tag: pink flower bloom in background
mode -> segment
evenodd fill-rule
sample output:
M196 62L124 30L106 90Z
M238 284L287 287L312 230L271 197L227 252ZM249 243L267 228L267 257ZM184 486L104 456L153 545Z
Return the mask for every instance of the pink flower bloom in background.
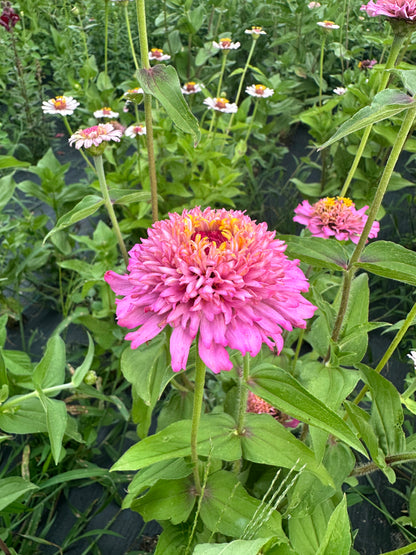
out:
M220 41L219 42L213 41L213 46L218 49L224 50L228 50L237 49L240 47L240 42L232 42L230 38L223 38L218 40Z
M122 131L114 128L112 124L106 123L108 124L101 124L88 128L79 130L72 135L69 140L69 144L79 150L82 147L87 149L93 146L99 146L104 141L114 141L119 142L122 135Z
M253 39L255 35L256 36L263 35L267 34L262 28L261 26L252 26L251 29L247 29L245 30L245 34L249 34L253 36Z
M209 98L204 99L203 103L208 106L208 108L223 112L224 113L233 113L237 112L238 108L235 103L230 103L229 100L223 97L216 98L212 98L208 97Z
M95 118L116 118L120 115L118 114L120 113L112 111L110 107L104 107L101 109L96 111L95 110L93 114Z
M350 240L357 244L367 220L365 212L368 208L368 205L356 211L355 205L350 199L342 197L333 198L327 197L312 205L306 200L299 204L294 211L296 215L293 220L307 227L313 236L327 238L333 236L339 240ZM379 231L379 222L375 221L372 226L369 236L370 239L376 237Z
M133 125L128 127L127 128L124 134L129 137L133 138L137 136L138 135L145 135L146 133L146 127L141 125Z
M335 30L340 28L340 26L331 21L327 20L323 20L325 21L316 22L318 23L316 24L326 29Z
M347 91L347 88L343 87L337 87L333 89L333 91L334 93L340 96L344 95Z
M181 90L183 94L188 95L195 94L202 91L202 88L204 88L204 84L198 84L192 81L185 83Z
M370 0L367 5L362 5L360 9L367 12L368 15L373 17L378 16L385 16L397 19L402 19L410 21L414 21L416 18L416 4L415 0L376 0L376 2Z
M299 425L300 421L289 416L276 409L271 405L265 401L260 397L249 391L247 402L247 412L259 414L263 414L264 413L272 415L273 417L286 427L294 428Z
M2 12L0 15L0 25L6 29L9 33L15 26L20 19L20 17L11 6L10 2L5 2L3 8Z
M358 64L358 68L364 71L365 70L371 69L378 63L376 59L371 60L367 59L365 60L361 60Z
M152 48L150 52L149 53L149 60L166 61L172 58L171 57L171 56L167 54L166 55L162 49L154 48Z
M321 7L321 4L319 2L311 1L313 2L309 2L308 7L310 10L315 9Z
M258 354L263 343L280 352L283 346L282 332L296 327L305 328L307 319L313 316L316 307L302 297L301 291L308 291L308 283L296 260L291 262L284 253L286 247L285 242L275 239L275 232L268 231L265 223L257 224L241 211L207 208L203 211L197 207L179 214L170 214L168 219L156 222L148 231L148 238L143 239L131 249L127 275L119 275L112 271L106 272L105 279L120 298L116 300L118 324L129 329L139 328L127 334L125 338L132 341L131 348L136 348L156 336L168 325L172 328L170 343L171 363L174 372L185 369L191 344L199 333L198 348L199 354L206 365L215 373L233 368L226 346L254 356Z
M266 98L271 96L274 94L274 90L265 86L261 84L255 84L257 85L253 85L246 87L245 92L251 96L257 97L260 98Z
M75 110L79 104L73 97L59 96L42 103L42 109L44 113L49 114L59 114L63 116L72 115Z

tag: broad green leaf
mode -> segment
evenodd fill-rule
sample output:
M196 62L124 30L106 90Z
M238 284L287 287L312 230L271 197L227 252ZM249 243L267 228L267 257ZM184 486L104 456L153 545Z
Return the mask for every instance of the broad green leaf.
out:
M175 69L171 66L167 66L160 64L148 69L140 69L137 73L138 80L145 93L153 95L162 105L174 123L184 132L192 134L196 145L200 138L200 132L197 120L190 110L188 105L185 100L181 91L181 87L178 76Z
M63 384L65 375L65 364L66 360L65 347L65 343L59 335L56 335L51 337L48 341L45 353L41 360L34 369L32 378L34 384L37 389L45 388L57 385Z
M180 526L174 526L167 521L163 523L163 531L159 538L154 555L182 555L184 552L184 548L188 545L190 536L192 531L192 525L184 523ZM194 537L190 547L190 553L192 553L192 548L197 542L197 538ZM205 541L208 541L209 537L205 537Z
M113 89L113 85L110 78L109 78L108 74L102 71L98 75L96 83L97 89L100 91L108 90Z
M398 75L401 79L406 90L409 91L412 96L416 96L416 70L408 70L394 69L390 71Z
M183 420L174 423L154 435L145 438L129 449L112 467L111 471L137 470L158 462L171 459L190 455L191 420ZM235 421L227 414L214 414L202 417L198 433L198 453L203 456L210 456L233 462L241 457L240 440L236 434Z
M71 210L60 218L59 219L56 225L45 237L44 242L54 233L88 217L95 213L100 207L104 205L104 200L97 195L87 195Z
M378 373L373 369L363 364L356 365L361 372L365 383L367 384L371 392L372 402L372 407L371 422L378 436L380 445L386 455L391 455L405 451L405 436L402 427L404 417L399 393L392 383Z
M127 189L112 189L108 192L113 203L116 204L127 205L132 203L147 202L151 201L151 193L147 191L134 191Z
M8 406L8 402L16 400L16 397L12 397L0 407L0 430L14 434L29 434L34 433L47 432L46 416L38 398L34 398L27 399L16 405Z
M414 101L411 97L396 89L386 89L375 96L370 106L366 106L360 110L344 123L340 127L333 136L318 149L322 150L346 136L378 122L391 117L405 110L413 107Z
M74 387L78 387L82 382L84 378L90 369L94 356L94 343L92 339L90 334L87 332L89 343L88 351L83 362L75 371L72 377L71 382Z
M56 464L59 463L62 447L62 442L66 428L68 416L65 403L66 402L49 398L40 391L39 397L46 414L46 420L52 455Z
M301 237L284 235L278 237L286 242L288 246L285 253L291 258L298 258L302 261L315 267L329 269L329 270L340 271L347 268L350 254L348 247L338 241L316 237Z
M22 161L19 160L12 156L8 155L4 155L0 156L0 169L12 168L17 167L26 167L30 166L30 163Z
M253 540L236 540L229 543L215 544L210 543L197 545L193 552L193 555L257 555L268 552L267 548L277 540L276 536L271 538L260 538Z
M270 510L268 506L260 500L250 496L245 490L235 474L221 470L210 475L207 482L201 506L200 515L203 522L212 533L219 533L236 538L245 539L268 538L275 535L284 542L286 538L281 526L281 515L275 510Z
M243 458L256 463L298 470L305 465L307 470L313 473L324 483L328 485L333 485L332 479L324 467L318 463L313 452L304 443L299 440L287 429L270 415L264 414L255 414L249 413L246 415L245 432L241 438L243 454Z
M415 286L416 284L416 274L415 270L416 264L416 252L410 250L396 243L385 241L377 241L367 246L355 266L363 269L380 276L392 279Z
M302 386L297 380L284 370L267 363L262 363L253 369L248 384L250 389L273 406L287 414L305 423L322 429L337 437L358 451L365 455L365 450L351 429L341 417Z
M9 477L0 479L0 511L27 493L32 491L38 489L38 486L20 477Z
M325 534L315 555L349 555L351 546L351 535L350 526L347 508L346 495L334 510L329 520Z
M168 480L160 480L154 485L150 489L145 495L137 499L132 502L130 508L139 513L146 522L150 520L169 520L174 524L178 524L187 520L193 508L196 498L192 479L188 477L184 478Z
M4 208L12 197L16 186L16 184L11 174L5 176L0 179L0 212Z

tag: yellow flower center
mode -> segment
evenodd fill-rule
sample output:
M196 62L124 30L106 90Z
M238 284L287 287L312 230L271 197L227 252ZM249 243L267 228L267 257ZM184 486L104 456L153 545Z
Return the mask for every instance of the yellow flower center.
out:
M52 99L52 103L53 103L56 109L65 109L66 107L66 101L64 97L63 96L59 96L54 99Z
M324 20L323 23L327 26L331 26L335 24L333 21L328 20Z
M216 99L216 107L218 108L222 108L222 109L226 107L226 106L229 102L229 100L223 97L221 97Z
M262 29L262 27L260 26L252 26L252 30L256 32L260 32Z
M224 38L220 40L220 42L221 46L225 47L226 46L230 46L231 44L231 39L229 38Z
M315 213L320 214L318 215L328 214L328 215L337 213L345 208L348 208L355 205L351 199L344 197L327 197L321 200L314 204Z
M255 87L255 92L259 94L263 94L266 88L267 87L261 84L256 84Z

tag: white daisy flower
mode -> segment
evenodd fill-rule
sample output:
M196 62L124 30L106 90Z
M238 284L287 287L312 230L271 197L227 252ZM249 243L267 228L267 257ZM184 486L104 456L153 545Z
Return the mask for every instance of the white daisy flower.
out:
M161 49L156 48L152 48L149 53L149 60L165 61L171 59L171 56L167 54L164 54L163 50Z
M192 81L185 83L183 87L181 89L182 93L186 95L195 94L202 91L202 88L204 88L204 84L198 84Z
M245 34L256 35L263 35L268 34L264 31L263 31L261 26L252 26L252 28L251 29L247 29L245 30Z
M331 21L327 20L323 20L325 21L316 22L318 23L316 24L326 29L335 30L340 28L340 26Z
M42 109L44 113L49 114L59 114L63 116L72 115L75 109L79 106L79 102L71 97L59 96L42 103Z
M343 95L347 92L347 88L343 87L337 87L333 89L333 92L338 95L342 96Z
M245 92L251 96L252 96L260 98L260 97L265 98L272 96L274 94L274 90L265 86L261 84L255 84L257 85L253 85L246 87Z
M124 133L127 137L133 138L137 136L138 135L145 135L146 133L146 127L138 124L135 124L137 125L128 126Z
M230 38L222 38L218 40L220 41L219 42L213 41L213 46L218 49L225 50L229 50L238 49L240 46L240 42L232 42Z
M112 111L111 108L107 107L103 107L102 109L98 110L93 113L94 117L99 118L116 118L120 115L118 114L120 113Z
M235 103L230 103L229 100L223 97L213 98L208 98L204 99L203 103L208 106L208 108L216 110L225 113L233 113L237 112L238 108Z

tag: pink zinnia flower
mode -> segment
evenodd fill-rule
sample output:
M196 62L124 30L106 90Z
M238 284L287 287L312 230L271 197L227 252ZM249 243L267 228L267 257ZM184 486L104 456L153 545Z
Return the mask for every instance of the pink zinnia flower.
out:
M362 5L360 10L366 11L368 15L373 17L381 15L397 19L403 19L409 21L414 21L416 18L416 4L415 0L376 0L376 2L370 0L367 5Z
M230 103L229 100L223 97L213 98L209 97L204 99L203 104L207 105L211 109L225 113L234 113L238 111L237 103Z
M276 409L271 405L265 401L260 397L249 391L248 395L247 404L247 412L259 414L264 414L262 413L270 414L277 420L286 427L294 428L299 425L300 421L289 416Z
M252 96L260 98L266 98L271 96L274 94L274 90L265 86L261 84L257 84L246 87L245 92L251 96Z
M71 97L59 96L42 103L42 109L44 113L49 114L59 114L63 116L72 115L75 109L79 106L79 102Z
M219 39L219 42L213 41L213 46L218 49L224 50L228 50L237 49L240 47L240 42L235 42L235 43L229 38L223 38Z
M170 59L171 57L170 55L163 53L165 52L161 49L156 48L152 48L150 52L149 53L149 60L166 61Z
M112 124L106 123L108 124L101 124L88 128L79 130L70 137L69 141L70 147L75 144L75 148L79 150L82 147L87 149L93 146L97 147L104 141L114 141L119 142L122 135L122 131L114 128Z
M326 29L333 30L339 29L341 27L332 21L326 20L323 21L317 22L317 26L318 25Z
M253 36L252 37L256 39L257 38L261 35L263 35L268 34L264 31L263 31L261 26L252 26L251 29L247 29L245 30L245 34L249 34Z
M361 60L358 64L358 68L364 71L364 70L371 69L378 63L376 59L372 59L372 60L367 59L365 60Z
M129 137L132 138L136 137L138 135L145 135L146 133L146 127L138 124L127 127L124 134Z
M95 118L116 118L120 115L118 114L120 113L112 111L110 107L103 107L102 109L96 110L93 114Z
M350 240L357 244L367 220L365 212L368 208L368 205L356 211L355 205L350 199L342 197L333 198L327 197L311 205L306 200L299 204L294 211L296 215L293 220L307 227L313 236L327 238L333 236L339 240ZM375 238L379 231L379 222L375 221L372 225L369 238Z
M125 338L132 341L131 348L136 348L156 336L168 325L172 328L170 341L171 363L174 372L185 369L191 344L199 334L198 346L199 354L206 365L215 373L233 368L226 347L237 349L243 354L257 355L264 343L280 352L283 346L282 332L297 327L306 328L305 320L313 315L316 308L299 293L308 290L308 283L296 260L290 261L284 253L286 246L283 241L275 239L275 232L268 231L265 223L257 224L241 211L207 208L203 211L197 207L179 214L170 214L168 219L156 222L148 231L148 237L131 249L127 274L121 276L110 270L103 276L116 294L122 297L116 300L118 324L129 329L139 328L127 334Z

